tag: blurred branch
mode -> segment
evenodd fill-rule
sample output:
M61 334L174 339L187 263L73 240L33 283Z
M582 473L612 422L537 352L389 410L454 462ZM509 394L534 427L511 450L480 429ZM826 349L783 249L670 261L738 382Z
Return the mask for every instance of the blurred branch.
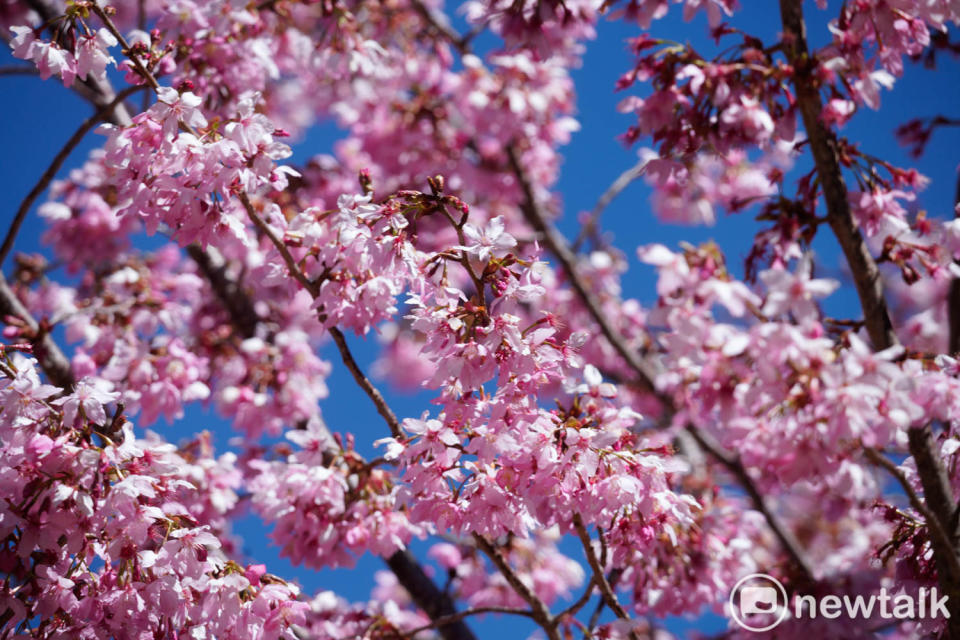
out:
M4 76L25 75L37 75L38 71L35 66L19 65L14 66L8 66L0 67L0 77Z
M8 284L6 279L0 271L0 319L12 317L22 322L31 333L30 340L33 347L33 354L36 358L41 368L54 385L67 390L71 389L75 383L69 361L44 327L41 327L23 305Z
M864 451L868 459L875 465L883 468L898 481L906 494L912 507L924 517L931 532L939 541L941 545L952 545L950 538L937 516L918 495L909 481L898 466L880 452L870 447L865 447ZM960 576L960 559L952 555L948 560L952 566L952 571Z
M469 609L453 614L436 618L431 624L421 626L409 631L404 632L404 636L411 638L424 631L459 621L467 617L477 615L489 613L496 613L532 617L532 613L528 610L516 608L496 606L483 606Z
M637 178L644 173L648 161L643 160L623 172L608 188L601 196L589 214L572 246L572 252L577 253L589 237L597 244L600 219L604 211L611 202Z

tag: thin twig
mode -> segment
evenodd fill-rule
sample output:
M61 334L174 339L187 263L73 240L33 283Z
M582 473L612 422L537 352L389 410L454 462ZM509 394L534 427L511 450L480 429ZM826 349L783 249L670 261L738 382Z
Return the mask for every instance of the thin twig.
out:
M608 188L601 196L589 214L572 246L572 252L577 253L588 238L595 237L599 226L600 219L607 206L638 177L644 173L648 160L642 160L632 167L624 171Z
M331 327L329 331L340 353L342 360L358 384L376 406L378 412L387 423L393 437L398 438L402 437L402 432L396 415L388 405L382 394L363 373L348 347L344 334L336 327ZM257 213L246 193L239 193L239 198L255 226L263 232L281 255L291 275L316 299L319 294L319 289L316 283L310 281L300 268L287 247L266 222Z
M572 286L600 328L603 335L632 370L638 374L640 385L666 405L670 404L669 398L657 390L653 381L655 376L650 367L637 356L636 352L627 345L620 334L605 320L604 313L589 288L578 275L575 257L567 246L565 241L553 227L547 223L536 201L532 187L512 145L508 145L506 151L511 167L520 185L523 195L522 211L528 222L542 238L548 248L557 258Z
M88 76L84 81L76 79L72 86L73 90L98 109L113 101L116 94L107 79L101 80ZM48 0L26 0L26 4L39 15L42 23L47 24L52 23L56 17L61 14L62 9ZM105 119L110 122L119 126L128 126L132 121L126 107L123 103L117 103ZM62 41L63 35L59 44L66 47L66 43Z
M238 193L238 198L245 209L249 217L254 224L271 242L280 254L286 265L291 276L299 282L312 297L316 298L319 292L317 285L309 280L299 267L289 250L273 230L257 213L246 193Z
M387 423L393 437L399 439L403 437L398 419L380 392L363 373L349 349L344 335L338 327L331 327L329 331L339 350L342 360L353 376L356 382L376 406L378 412Z
M17 65L15 66L8 66L0 67L0 77L4 76L27 75L38 75L37 67L24 65Z
M939 519L916 492L908 479L896 465L879 451L870 447L864 447L865 456L874 464L883 468L893 476L904 490L913 508L923 516L931 532L939 539L940 543L948 546L952 544L948 535L941 524ZM953 556L953 570L960 576L960 562Z
M90 3L90 7L120 44L126 56L134 65L139 73L154 91L158 91L160 87L159 83L153 75L144 65L138 56L134 55L128 42L110 18L95 0L94 1Z
M438 617L428 624L402 633L406 638L412 638L419 633L454 622L460 621L467 617L481 614L494 613L523 616L532 618L533 614L530 610L516 608L495 606L486 606L482 607L477 607L461 611L454 614Z
M128 88L117 94L111 102L99 109L80 126L56 155L47 169L21 203L12 220L0 249L0 267L13 247L18 231L34 202L47 187L54 178L68 156L80 143L88 132L104 119L105 115L109 113L128 96L143 88L138 86Z
M596 584L593 576L591 576L583 592L579 598L567 608L560 612L556 617L559 620L576 615L591 598Z
M469 44L469 40L474 36L462 37L449 26L442 23L433 13L421 0L412 0L413 7L429 26L440 34L456 48L461 55L466 55L470 53Z
M773 512L738 458L724 450L722 446L706 433L692 425L687 425L686 430L696 441L700 447L706 451L723 465L735 478L748 494L754 506L764 517L780 544L807 581L814 582L814 573L803 552L800 543Z

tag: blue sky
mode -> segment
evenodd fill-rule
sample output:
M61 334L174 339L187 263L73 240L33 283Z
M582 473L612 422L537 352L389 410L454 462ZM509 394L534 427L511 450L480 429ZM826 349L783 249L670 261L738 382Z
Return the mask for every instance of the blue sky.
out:
M565 158L557 191L562 195L565 211L559 227L570 239L577 234L577 213L590 209L614 178L637 161L637 148L626 149L617 138L632 122L632 116L618 113L614 107L623 96L613 93L616 80L632 63L625 41L641 32L635 25L602 22L598 39L588 44L583 66L572 73L578 90L578 118L582 127L563 151ZM924 157L914 162L892 135L896 125L912 118L942 113L956 116L960 98L956 61L943 57L937 74L911 64L892 92L884 93L881 113L864 110L842 131L866 150L901 166L915 166L933 181L917 203L936 217L951 214L960 145L960 129L943 129L935 135ZM90 107L54 79L44 82L33 76L0 76L0 136L6 149L0 155L0 177L3 187L2 216L7 220L68 137L90 113ZM730 266L739 274L757 226L750 212L721 217L713 228L694 228L657 223L648 206L649 188L637 180L605 211L603 225L631 261L631 270L624 282L625 294L650 304L654 294L652 273L636 261L634 250L638 245L659 242L674 248L680 240L696 244L713 238L726 252ZM253 516L238 523L238 532L246 537L246 550L275 573L299 580L308 593L329 587L348 598L365 600L373 584L372 573L384 567L377 558L363 557L355 571L310 572L290 566L267 541L263 526ZM370 441L385 435L380 418L349 376L338 368L329 383L331 394L322 409L333 430L353 430ZM686 24L675 9L669 17L653 25L653 34L691 43L704 54L714 50L702 19ZM736 16L735 25L771 40L780 30L772 0L743 0L746 9ZM233 433L213 413L196 409L181 423L169 429L162 424L155 427L173 441L201 429L214 430L219 447L225 448ZM480 636L525 637L532 627L522 620L494 618L481 624L473 623ZM297 144L295 160L331 151L332 131L325 125ZM42 226L34 211L22 229L16 250L38 251ZM425 393L414 399L389 392L389 400L400 416L418 416L427 406ZM827 234L815 245L828 270L843 275L839 252ZM667 626L674 630L696 628L709 633L721 630L726 622L712 615L692 623L671 620ZM821 13L809 3L810 37L815 44L828 38ZM103 141L93 133L65 164L67 169L81 164L87 152ZM375 354L374 342L350 339L361 363L369 365ZM857 310L851 295L830 302L832 311L856 316ZM15 63L5 49L0 55L0 66ZM563 547L579 559L578 549L573 545Z

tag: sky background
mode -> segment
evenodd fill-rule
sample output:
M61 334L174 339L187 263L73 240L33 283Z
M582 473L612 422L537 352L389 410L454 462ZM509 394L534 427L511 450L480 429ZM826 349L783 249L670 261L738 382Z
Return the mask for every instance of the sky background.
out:
M572 71L578 94L578 119L582 126L562 152L565 158L556 191L563 197L564 213L559 225L568 238L576 237L578 213L590 210L617 175L637 162L637 152L644 142L628 150L617 138L635 119L616 111L616 104L626 95L613 92L616 80L633 65L625 41L642 33L637 25L601 21L598 38L588 44L582 67ZM955 61L943 56L936 74L912 63L892 91L882 93L882 112L862 111L841 133L860 143L863 149L903 167L915 166L932 181L914 205L939 218L951 215L960 150L960 129L939 129L922 159L914 161L894 138L895 127L911 118L938 115L960 116L960 84ZM0 219L7 221L66 140L92 111L89 105L54 79L43 82L37 76L0 76L0 139L5 147L0 156ZM715 227L690 227L661 224L650 214L648 186L638 179L607 208L601 225L630 260L631 268L623 282L625 297L636 297L648 306L655 301L653 271L637 262L635 250L638 245L660 242L674 249L681 240L695 244L714 239L724 250L731 270L740 275L757 226L752 212L720 216ZM255 561L266 563L270 572L299 581L307 594L328 588L351 600L366 600L374 583L373 573L385 567L379 559L368 556L360 559L355 570L309 571L291 566L268 541L267 529L252 515L238 522L236 530L246 540L245 550ZM335 365L323 411L331 430L357 432L361 452L372 453L369 443L387 434L372 406L328 348L326 356ZM235 433L211 411L194 407L178 425L159 423L153 427L174 442L204 428L213 432L219 449L225 449ZM652 34L691 44L705 56L716 49L701 18L686 24L675 7L666 19L653 23ZM779 32L779 18L773 0L742 0L743 9L734 16L733 24L770 42ZM320 153L330 153L337 134L330 124L318 127L294 145L293 164ZM524 619L492 617L481 623L471 622L479 637L525 637L532 628ZM829 233L820 233L815 248L821 260L821 274L846 277L840 254ZM668 620L666 626L673 631L719 632L727 626L724 618L709 614L695 620ZM431 394L404 396L387 389L388 400L402 418L421 415ZM811 45L823 44L829 37L824 20L838 11L834 1L826 13L807 3ZM38 239L44 227L34 210L19 234L16 251L43 251ZM856 317L860 312L849 287L826 302L830 314ZM103 138L92 133L69 158L62 173L81 164L89 151L103 143ZM351 338L352 349L368 371L376 352L376 340ZM18 63L2 46L0 67ZM561 547L576 559L583 558L576 544ZM413 550L423 558L427 545L414 542ZM463 31L463 20L456 18L453 24Z

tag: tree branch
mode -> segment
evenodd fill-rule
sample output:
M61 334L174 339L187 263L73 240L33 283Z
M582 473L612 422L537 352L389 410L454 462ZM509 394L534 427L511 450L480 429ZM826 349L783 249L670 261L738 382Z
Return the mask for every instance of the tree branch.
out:
M904 490L912 507L923 516L934 537L938 539L940 544L948 547L953 544L940 519L917 494L912 485L900 469L896 465L880 452L870 447L865 447L864 451L867 457L874 465L882 467L894 477ZM954 555L947 558L951 565L951 571L956 575L960 575L960 558Z
M948 295L948 322L949 326L948 341L948 353L955 354L960 352L960 278L952 278ZM958 173L954 200L955 212L955 216L960 217L960 173Z
M787 54L794 69L793 84L827 206L828 222L844 253L854 278L864 315L865 326L875 349L880 350L899 344L885 302L881 277L877 266L853 220L840 165L836 138L823 124L821 119L822 101L812 72L817 68L807 48L802 0L779 0ZM936 537L931 537L940 585L950 596L949 603L951 614L949 625L951 637L960 638L960 574L955 574L952 569L960 552L960 536L955 519L956 510L947 476L934 441L931 425L907 429L910 452L915 461L927 503L950 537L951 543L946 545ZM928 527L932 530L935 525L928 520Z
M452 600L449 595L440 591L434 583L426 574L414 556L407 550L400 550L387 558L386 563L417 605L431 618L445 640L475 640L475 636L462 619L463 616L456 618L457 613Z
M8 66L0 67L0 77L6 76L23 75L37 75L38 71L35 67L24 65L17 65L13 66Z
M439 590L408 550L395 552L385 561L414 600L432 619L454 615L456 611L448 595ZM336 327L331 327L329 331L340 352L342 360L360 386L374 403L378 411L387 423L394 438L402 435L395 413L391 410L380 392L361 371L350 351L342 332ZM267 237L280 254L292 276L315 298L320 293L317 285L309 280L299 267L289 249L266 222L261 218L245 193L239 193L238 197L255 226ZM454 621L438 629L446 640L474 640L473 632L461 621Z
M787 553L793 563L800 571L805 579L811 582L814 580L814 574L811 566L802 551L802 547L790 530L783 525L770 508L765 498L759 491L743 465L737 457L727 452L708 434L698 429L693 425L687 425L686 430L702 448L718 461L732 474L747 493L753 505L764 517L780 544Z
M827 221L839 243L851 270L863 311L866 329L876 350L883 350L898 343L884 297L882 278L876 263L869 251L851 213L846 186L842 174L836 137L823 124L821 118L822 104L818 88L812 73L816 67L807 49L805 24L803 16L802 0L780 0L780 10L784 33L785 48L790 62L794 69L793 82L800 111L827 207Z
M329 331L338 348L343 362L353 376L355 381L373 402L378 412L388 425L393 437L398 439L403 437L399 422L395 414L389 406L379 390L371 382L362 371L350 351L343 333L336 327L331 327Z
M474 533L473 537L477 545L490 559L516 593L531 606L531 616L544 630L550 640L560 640L556 625L556 621L552 616L544 603L519 577L501 554L499 550L479 534Z
M578 275L576 268L576 258L567 246L565 241L553 227L546 220L536 202L532 187L512 145L508 145L506 151L511 168L519 183L523 194L521 209L528 223L542 238L546 246L557 258L573 288L600 328L602 334L632 370L638 374L638 381L646 391L654 395L666 406L670 406L670 399L656 389L653 381L655 376L650 367L637 356L636 352L627 345L620 334L606 321L603 311L587 285Z
M5 277L0 271L0 319L10 316L18 319L26 325L32 335L30 340L33 347L33 352L41 368L54 385L67 390L72 389L75 382L69 361L47 331L41 329L41 327L22 304L8 284Z
M593 574L593 581L599 588L604 601L617 617L624 620L630 620L631 618L622 607L604 573L604 569L596 555L592 546L590 537L584 525L580 513L575 513L573 519L575 529L583 547L584 551ZM634 640L638 640L635 633L632 629L628 635Z
M612 201L637 178L644 173L648 161L642 160L632 167L624 171L608 188L601 196L589 214L572 246L572 252L576 254L587 239L596 236L599 226L599 222L603 212Z
M497 613L532 617L532 613L528 610L508 607L490 606L470 608L469 609L453 614L436 618L431 624L422 626L403 633L408 638L412 638L419 633L440 626L459 621L470 616L491 613Z
M88 77L85 81L76 80L71 88L99 109L114 101L115 94L108 81L104 82ZM62 12L47 0L26 0L26 4L39 15L43 23L48 23L55 19ZM131 118L124 104L120 102L113 106L112 111L106 119L115 124L122 126L130 124ZM59 42L62 46L67 43Z
M230 315L232 323L242 337L249 338L255 336L257 324L260 320L251 300L241 288L240 283L232 281L226 274L227 264L216 266L209 254L197 245L189 245L186 252L197 265L201 273L205 276L217 298Z

